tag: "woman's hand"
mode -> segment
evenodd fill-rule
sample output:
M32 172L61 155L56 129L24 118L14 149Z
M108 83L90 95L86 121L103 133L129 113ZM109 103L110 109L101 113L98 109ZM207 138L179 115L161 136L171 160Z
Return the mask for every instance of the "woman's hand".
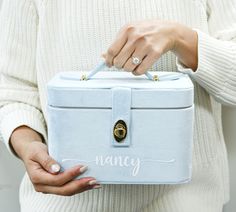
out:
M48 155L47 147L44 143L40 142L40 137L35 134L36 132L26 127L21 127L14 131L11 137L11 143L14 149L18 155L23 161L25 165L26 169L36 191L49 194L55 194L65 196L69 196L83 192L92 189L101 187L97 183L95 179L91 177L82 178L78 180L74 179L81 174L86 171L87 167L79 165L68 170L64 172L60 173L60 167L57 162ZM36 137L39 141L33 141ZM21 139L24 138L24 140Z
M183 25L173 22L154 20L149 20L128 24L121 28L115 40L108 50L104 55L107 65L110 67L114 65L117 68L123 68L127 71L133 72L134 75L140 75L145 73L148 69L152 67L155 62L164 54L169 51L173 51L182 63L186 66L195 70L197 69L198 60L197 55L197 46L198 44L197 33L191 29ZM141 61L138 65L133 62L133 58L137 58Z

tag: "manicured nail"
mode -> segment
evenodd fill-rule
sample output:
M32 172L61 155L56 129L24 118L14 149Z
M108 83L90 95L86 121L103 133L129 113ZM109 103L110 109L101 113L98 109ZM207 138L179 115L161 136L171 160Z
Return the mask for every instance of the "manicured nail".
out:
M92 188L94 189L98 189L103 187L100 185L96 185Z
M52 164L50 168L50 169L52 173L56 173L60 171L60 166L57 164Z
M83 173L88 170L88 166L82 166L80 169L80 173Z
M91 181L90 180L88 184L90 185L94 185L98 183L97 182L96 180L92 180Z

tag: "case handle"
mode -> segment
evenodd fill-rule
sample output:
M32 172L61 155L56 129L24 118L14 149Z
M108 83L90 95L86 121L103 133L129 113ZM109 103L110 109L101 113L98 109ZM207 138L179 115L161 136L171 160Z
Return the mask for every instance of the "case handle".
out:
M100 61L102 62L99 62L97 66L90 72L88 76L85 74L82 75L81 80L83 80L83 81L91 79L93 76L107 66L106 65L106 64L104 60ZM148 72L145 73L145 74L149 80L158 81L159 81L158 75L152 75Z
M163 81L176 80L180 78L182 76L186 74L180 73L173 74L168 74L160 76L156 75L158 74L153 75L151 74L147 71L145 74L149 80L156 81ZM80 80L84 81L89 80L97 73L103 69L103 68L107 67L105 62L103 59L102 61L98 63L98 64L88 75L84 74L81 76Z

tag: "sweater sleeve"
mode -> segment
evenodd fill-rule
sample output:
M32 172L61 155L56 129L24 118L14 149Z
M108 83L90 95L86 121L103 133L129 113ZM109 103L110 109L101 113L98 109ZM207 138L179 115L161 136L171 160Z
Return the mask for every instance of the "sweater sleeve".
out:
M196 29L198 36L198 68L194 73L191 69L184 67L177 59L177 66L179 71L189 74L189 75L220 103L225 105L236 106L236 0L208 0L208 14L209 34Z
M37 25L38 19L36 11L33 1L29 0L4 0L2 6L0 17L0 98L0 140L4 142L10 151L12 152L9 145L9 139L13 131L18 127L24 125L29 127L38 132L46 139L46 128L45 121L40 108L39 95L37 87L36 71L35 66L36 45L37 41Z

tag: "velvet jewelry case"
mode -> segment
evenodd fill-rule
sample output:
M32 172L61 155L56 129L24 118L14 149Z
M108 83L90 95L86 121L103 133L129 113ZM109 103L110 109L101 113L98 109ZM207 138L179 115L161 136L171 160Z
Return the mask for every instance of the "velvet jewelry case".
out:
M88 80L81 72L60 72L48 83L48 137L49 153L62 167L62 171L79 164L88 166L88 170L79 177L94 176L100 184L176 184L188 182L191 178L193 135L193 113L194 109L193 98L193 85L189 77L184 74L168 72L154 72L148 75L157 80L151 80L144 76L135 76L127 72L113 72L101 71Z

